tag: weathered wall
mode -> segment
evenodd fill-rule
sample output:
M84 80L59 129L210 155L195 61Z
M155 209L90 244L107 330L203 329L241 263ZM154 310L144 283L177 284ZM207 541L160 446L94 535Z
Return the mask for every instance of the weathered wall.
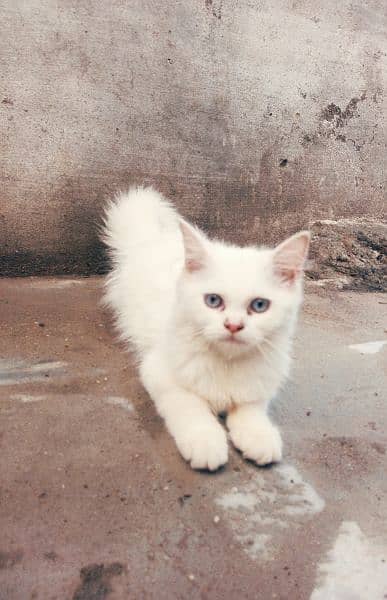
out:
M174 199L184 213L209 231L240 241L273 241L314 219L369 215L380 219L386 207L386 106L382 90L386 89L387 3L383 0L230 0L111 0L1 0L0 70L1 164L0 247L2 272L90 272L102 269L101 251L96 242L96 228L102 203L110 193L133 182L153 183Z

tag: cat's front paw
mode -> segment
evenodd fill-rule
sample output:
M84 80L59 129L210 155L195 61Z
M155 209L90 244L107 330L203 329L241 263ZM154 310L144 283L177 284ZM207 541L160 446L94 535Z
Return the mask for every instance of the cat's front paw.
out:
M242 452L244 457L254 461L261 466L281 461L282 455L282 443L281 436L277 428L276 428L265 415L262 419L253 415L251 419L244 415L238 415L237 410L236 413L228 418L227 423L233 444Z
M218 422L210 425L194 426L190 425L175 438L177 446L184 459L188 461L193 469L207 469L213 472L228 462L228 450L226 434Z

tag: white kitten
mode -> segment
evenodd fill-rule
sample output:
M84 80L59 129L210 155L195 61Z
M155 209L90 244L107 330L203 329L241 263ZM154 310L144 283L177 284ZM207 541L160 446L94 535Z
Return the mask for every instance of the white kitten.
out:
M280 434L267 415L268 406L288 374L291 338L302 297L302 271L308 248L310 236L305 230L291 237L274 249L249 247L241 248L217 241L211 241L201 232L184 221L164 198L151 188L133 188L126 194L121 195L106 210L104 240L110 249L113 261L113 272L108 276L106 299L114 311L122 338L134 345L139 357L141 378L182 455L194 468L215 470L227 462L228 451L226 433L216 417L218 413L227 412L227 424L232 442L248 458L261 465L281 460L282 446Z

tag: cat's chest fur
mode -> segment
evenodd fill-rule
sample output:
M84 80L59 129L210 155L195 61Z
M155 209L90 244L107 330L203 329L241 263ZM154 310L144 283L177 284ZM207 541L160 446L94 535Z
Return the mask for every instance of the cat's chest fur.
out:
M252 402L258 402L265 404L269 401L286 375L288 368L288 361L283 357L265 356L258 354L251 357L246 357L235 360L228 360L223 357L208 351L194 353L187 357L181 355L172 362L173 374L178 383L186 389L193 392L208 402L214 412L226 411L236 405Z

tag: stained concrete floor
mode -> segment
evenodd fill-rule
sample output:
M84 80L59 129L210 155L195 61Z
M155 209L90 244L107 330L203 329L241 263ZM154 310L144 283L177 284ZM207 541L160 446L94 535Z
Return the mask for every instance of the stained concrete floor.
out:
M231 451L229 465L217 474L195 473L182 461L137 379L132 357L115 341L110 318L100 306L101 279L29 279L0 281L0 461L1 483L0 526L0 600L192 599L377 600L387 597L387 434L387 345L362 343L387 341L386 295L308 291L294 350L295 360L292 378L272 410L282 429L285 442L285 461L277 467L260 469L243 461L237 451Z

